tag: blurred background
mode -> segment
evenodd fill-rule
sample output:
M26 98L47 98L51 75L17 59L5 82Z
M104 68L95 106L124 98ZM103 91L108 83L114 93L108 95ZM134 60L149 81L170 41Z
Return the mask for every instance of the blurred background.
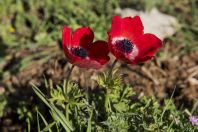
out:
M61 47L61 28L63 24L75 29L81 26L90 26L94 31L95 35L95 39L107 40L107 32L110 27L112 16L116 15L127 16L141 15L145 28L145 32L149 32L157 34L163 40L164 46L153 60L144 64L134 65L127 65L121 62L116 65L119 71L119 75L123 77L123 83L130 84L140 97L141 95L155 96L160 100L164 98L170 98L174 88L175 90L173 97L176 104L179 108L182 107L191 108L196 101L198 96L198 18L198 0L103 0L18 0L1 0L0 3L0 92L0 131L23 131L31 120L33 125L37 122L32 120L36 110L35 104L44 107L36 97L32 90L30 83L33 83L41 87L44 86L44 79L48 80L52 86L61 83L66 77L70 65L66 60ZM108 70L112 62L109 62L109 64L99 71L89 70L88 74L84 74L87 69L80 69L76 67L72 75L71 79L79 83L81 88L89 88L93 89L96 85L95 81L98 74Z

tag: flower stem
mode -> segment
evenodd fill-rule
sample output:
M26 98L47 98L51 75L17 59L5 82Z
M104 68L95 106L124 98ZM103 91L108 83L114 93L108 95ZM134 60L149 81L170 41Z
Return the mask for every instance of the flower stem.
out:
M116 64L118 60L116 58L111 66L110 70L108 74L108 78L112 76L112 72L114 67Z
M107 78L106 82L107 80L106 84L107 82L108 86L106 87L105 96L105 100L104 104L106 113L108 116L108 114L111 110L111 107L109 93L109 87L112 87L108 85L110 84L108 82L110 79L111 81L112 75L112 73L115 66L118 60L116 58L110 68Z
M67 95L68 90L67 92L69 79L73 70L75 66L73 64L72 67L71 67L69 72L66 78L66 84L64 92L65 92L65 95Z
M89 88L87 84L88 84L87 79L89 78L88 74L85 73L84 75L85 79L85 85L86 97L89 104ZM87 70L88 72L88 69Z

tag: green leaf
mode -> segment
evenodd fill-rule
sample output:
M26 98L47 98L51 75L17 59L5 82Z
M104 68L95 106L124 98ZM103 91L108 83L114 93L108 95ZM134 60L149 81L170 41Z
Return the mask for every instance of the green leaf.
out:
M54 105L49 103L44 94L33 84L32 83L33 89L34 91L41 100L47 105L58 118L57 118L64 128L65 130L69 132L69 131L73 131L74 130L72 126L70 124L66 119L63 114L62 112L61 114L61 111L57 109Z
M39 117L38 110L37 112L37 131L40 132L40 128Z
M47 126L49 125L43 116L38 110L37 112L39 116L40 116L43 121L46 127ZM49 128L49 130L47 131L51 132L53 131ZM39 130L40 130L40 129L39 128Z
M92 119L93 111L92 109L90 116L89 121L88 119L88 124L86 132L91 132L91 127Z
M120 112L124 112L124 111L128 110L129 107L128 104L127 104L123 102L119 102L119 103L113 105L116 110Z
M53 127L56 123L57 122L53 122L51 123L44 128L41 132L51 131L51 127Z

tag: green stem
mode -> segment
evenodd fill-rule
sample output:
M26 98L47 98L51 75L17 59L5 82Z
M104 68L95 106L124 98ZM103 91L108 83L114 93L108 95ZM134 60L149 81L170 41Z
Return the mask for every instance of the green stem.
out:
M67 97L68 91L68 85L69 79L73 70L75 66L73 64L72 67L70 69L68 74L66 78L66 83L64 89L65 99L67 100L68 96ZM69 111L68 113L69 109L69 104L66 103L65 106L65 115L67 120L69 121ZM66 102L67 102L67 101L66 101Z
M111 108L110 103L109 96L108 91L105 96L105 109L108 114L111 109L110 106Z
M87 79L90 78L86 75L89 75L85 73L84 75L85 79L85 88L87 101L89 102L89 89L87 85L86 86L87 82ZM88 70L88 69L87 68L87 70Z
M109 98L107 93L105 96L105 108L106 112L109 112L108 106L109 104Z
M108 78L112 76L112 73L113 69L115 66L118 60L116 58L111 66L110 70L108 74Z
M110 110L111 112L111 107L109 97L109 93L108 89L110 88L106 88L105 102L104 106L105 105L106 112L109 113ZM118 60L116 58L111 66L107 77L108 77L107 80L107 81L112 77L112 73L115 66ZM108 85L108 87L109 87L109 86Z
M71 67L69 72L66 78L66 83L65 90L64 91L66 96L68 93L67 94L68 90L68 85L69 79L73 70L75 66L73 64L72 67Z
M65 108L66 112L65 110L66 114L66 118L68 122L69 120L69 105L66 105Z

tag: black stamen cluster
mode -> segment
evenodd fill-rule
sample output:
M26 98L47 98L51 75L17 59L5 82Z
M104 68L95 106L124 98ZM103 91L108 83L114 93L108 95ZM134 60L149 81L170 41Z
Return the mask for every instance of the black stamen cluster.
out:
M122 39L124 40L120 40L116 41L116 45L118 49L119 50L125 53L129 53L132 52L132 51L134 47L133 43L129 40L127 39Z
M75 48L73 48L71 49L72 53L79 57L81 57L83 59L87 57L88 55L87 51L83 48L77 47Z

